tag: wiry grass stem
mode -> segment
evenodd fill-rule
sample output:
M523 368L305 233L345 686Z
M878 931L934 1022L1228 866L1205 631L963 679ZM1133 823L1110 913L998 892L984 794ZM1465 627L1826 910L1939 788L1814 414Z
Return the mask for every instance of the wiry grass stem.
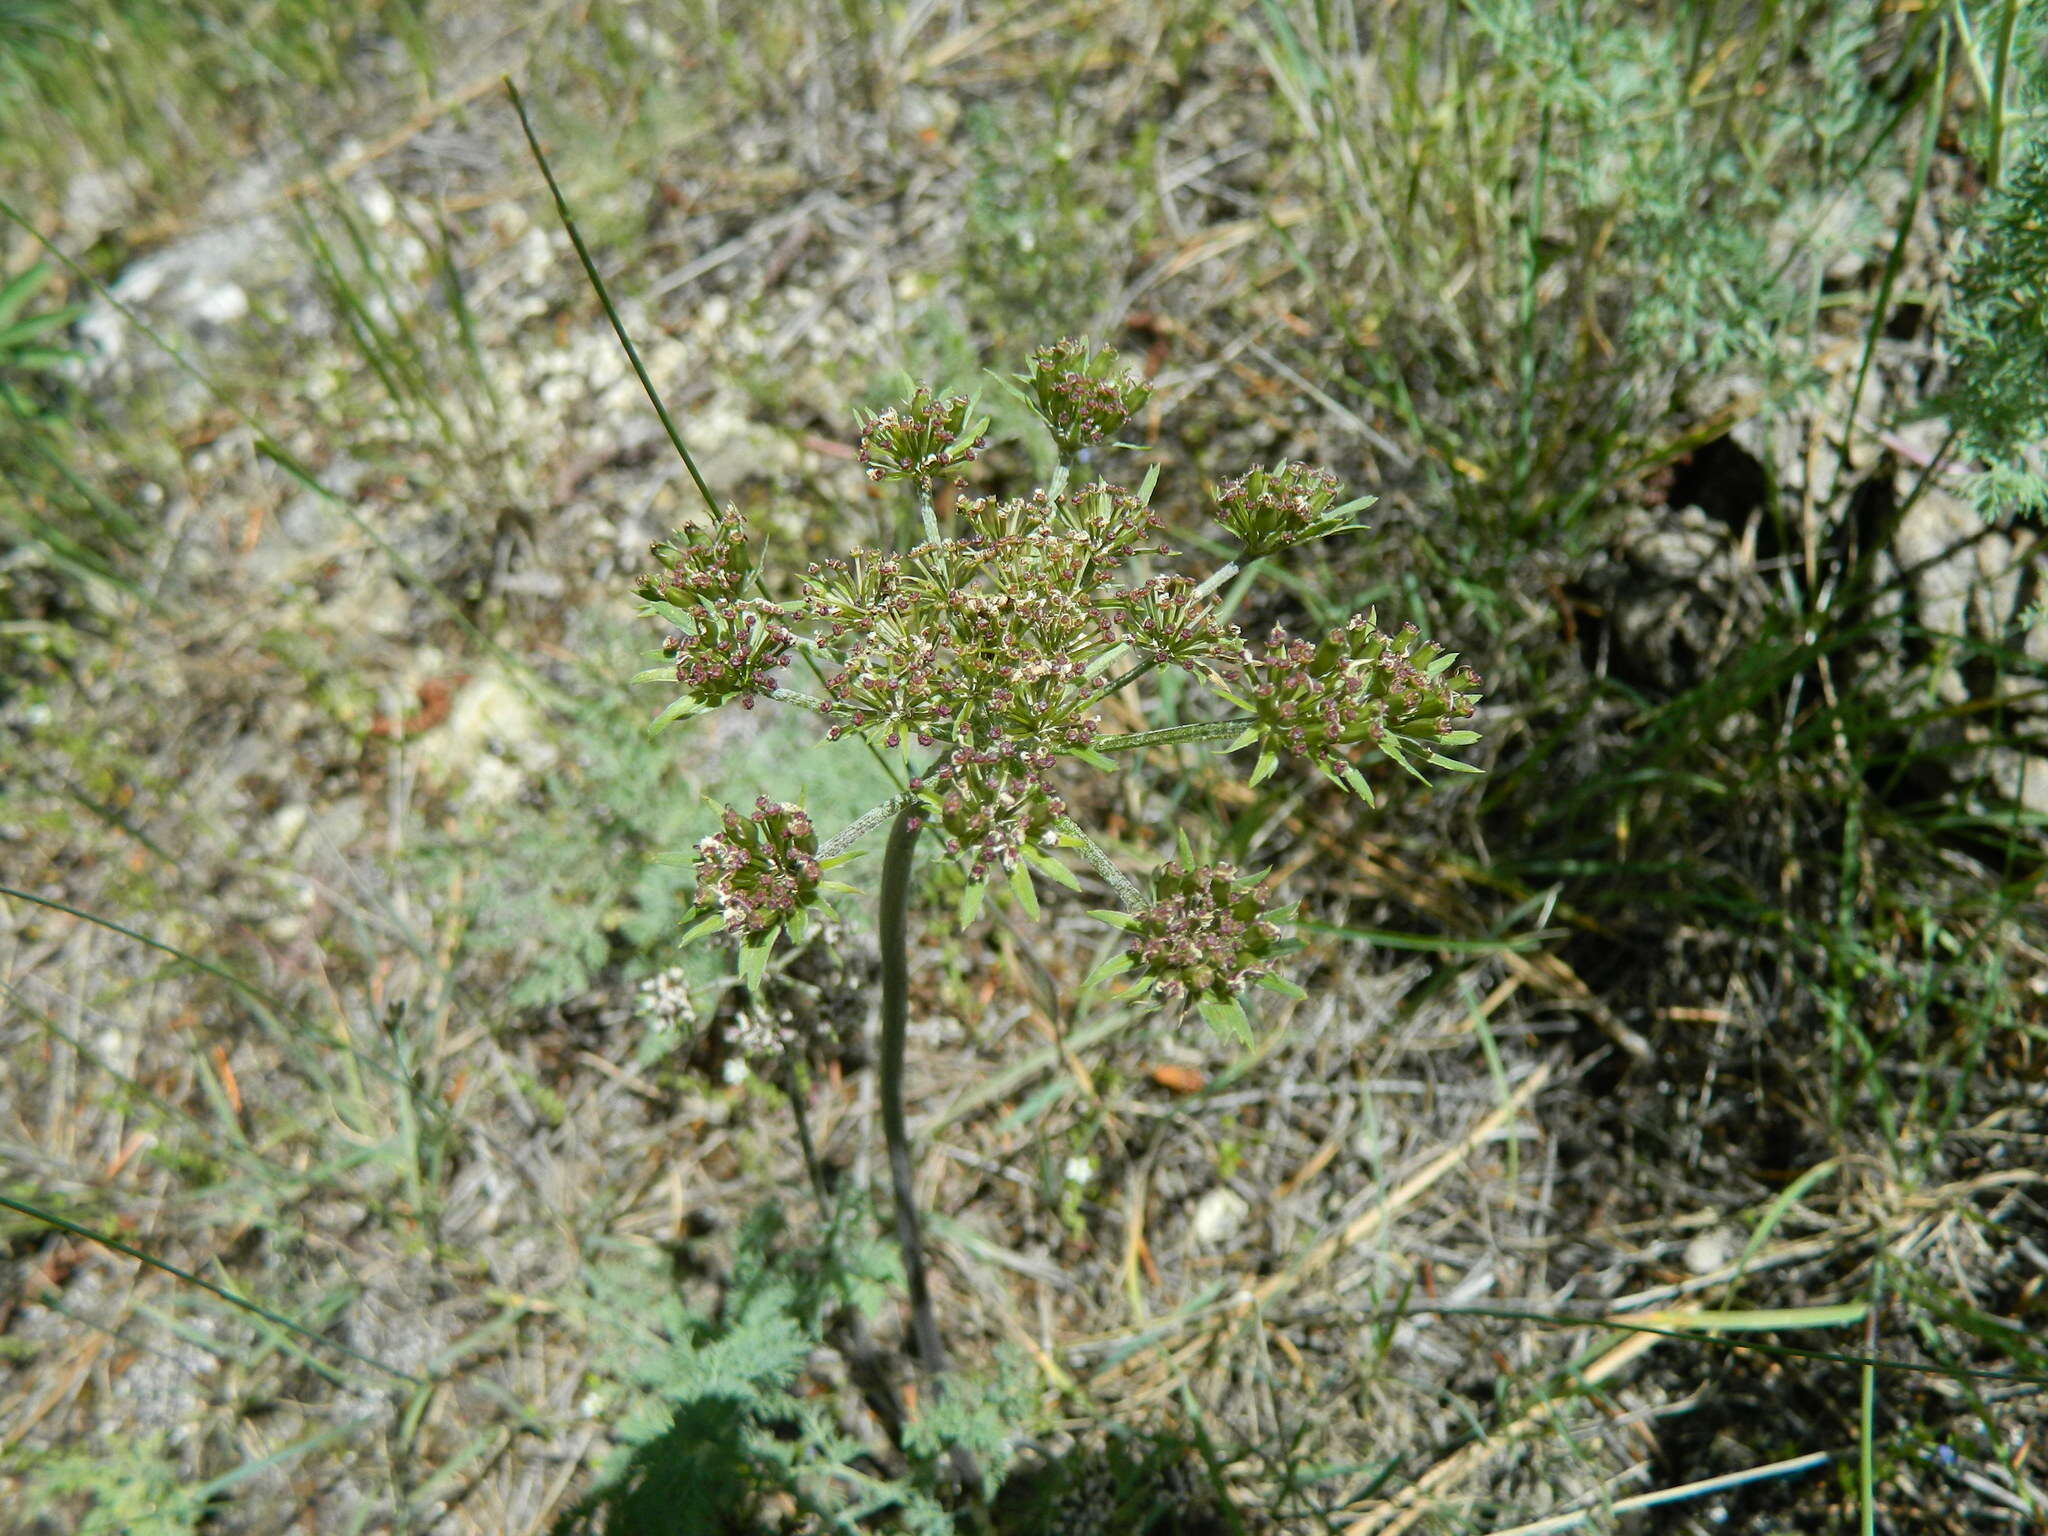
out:
M595 265L542 149L518 89L508 76L503 80L532 153L546 181L560 219L571 240L581 264L646 395L712 517L718 516L718 505L656 389Z

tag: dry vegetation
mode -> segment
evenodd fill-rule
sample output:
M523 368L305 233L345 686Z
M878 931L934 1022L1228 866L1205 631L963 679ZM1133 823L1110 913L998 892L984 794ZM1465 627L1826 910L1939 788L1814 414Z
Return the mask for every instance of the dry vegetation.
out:
M674 946L704 796L798 795L828 831L882 798L878 771L799 722L727 712L647 742L628 587L649 543L697 506L551 213L498 81L516 75L653 375L713 487L772 530L780 563L892 536L896 513L852 463L853 407L895 399L907 377L967 391L1058 334L1113 340L1158 388L1142 428L1176 532L1202 549L1206 483L1285 456L1321 462L1379 498L1372 533L1287 567L1236 615L1249 634L1381 603L1460 647L1486 678L1484 778L1365 810L1306 773L1260 785L1191 748L1075 794L1135 868L1170 854L1174 826L1278 867L1307 919L1303 1003L1266 999L1250 1052L1083 986L1104 939L1079 898L959 927L935 865L921 930L910 1092L948 1344L1026 1459L1127 1429L1190 1443L1245 1529L1479 1533L1583 1510L1583 1529L2011 1531L2048 1523L2048 958L2040 886L2048 788L2039 524L1978 519L1943 439L1946 288L1984 189L2001 5L1311 5L1290 0L1077 0L1055 5L291 0L64 6L0 0L0 279L49 261L35 306L84 305L50 340L76 356L15 371L0 445L0 1531L537 1533L565 1520L643 1400L661 1338L742 1316L763 1262L832 1230L842 1299L886 1300L865 908L790 964L773 997L822 1028L804 1074L808 1172L787 1099L729 1051L728 956ZM902 1329L894 1307L821 1306L793 1395L860 1448L840 1487L907 1474L888 1376ZM985 489L1031 485L1045 449L993 385ZM756 1526L825 1529L770 1492ZM1628 1525L1645 1494L1724 1477ZM2041 62L2022 28L2009 90Z

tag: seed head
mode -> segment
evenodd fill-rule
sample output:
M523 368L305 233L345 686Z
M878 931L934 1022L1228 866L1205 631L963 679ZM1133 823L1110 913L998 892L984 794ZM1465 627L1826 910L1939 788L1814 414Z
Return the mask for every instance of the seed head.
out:
M1276 625L1262 649L1245 648L1228 686L1234 699L1258 718L1253 728L1263 751L1305 757L1332 777L1351 784L1357 776L1346 749L1364 742L1404 764L1401 742L1412 743L1427 754L1477 738L1458 727L1474 713L1482 680L1468 668L1452 670L1457 658L1407 624L1391 637L1376 627L1369 613L1329 632L1320 644L1292 637Z
M1120 369L1117 354L1107 345L1091 353L1088 342L1068 338L1033 352L1027 372L1015 377L1025 387L1034 411L1044 422L1062 451L1070 453L1112 438L1150 397L1152 387L1137 375Z
M1222 623L1208 598L1196 598L1194 583L1182 575L1161 576L1115 596L1125 640L1139 653L1157 661L1176 663L1191 670L1203 670L1240 650L1238 626Z
M1138 972L1170 1000L1228 1002L1270 970L1282 944L1282 929L1267 916L1263 891L1255 880L1238 880L1236 870L1226 863L1189 868L1171 861L1156 872L1152 904L1128 915L1129 951Z
M999 741L987 747L958 746L943 758L919 789L933 822L942 830L949 851L964 855L970 862L970 873L977 881L997 870L1014 870L1026 841L1057 837L1056 824L1068 808L1048 777L1056 757L1015 742Z
M952 396L935 400L928 389L920 387L902 408L890 408L865 419L859 441L858 458L871 481L910 480L929 494L937 475L972 461L986 442L987 417L970 422L971 402L964 397Z
M750 709L754 696L772 693L778 685L771 672L788 664L796 637L781 621L787 616L782 608L765 602L706 601L697 607L693 631L681 633L672 652L677 658L675 675L685 694L707 709L734 699Z
M736 508L728 506L707 529L684 528L652 546L652 554L662 569L642 579L636 590L640 596L681 606L713 601L737 600L755 568L746 521Z
M760 798L750 816L726 806L721 814L721 832L706 837L698 844L696 904L700 912L719 916L727 933L745 942L786 926L797 914L817 904L820 875L815 828L801 808Z
M1257 468L1216 488L1217 518L1244 546L1241 558L1248 561L1351 527L1347 511L1331 510L1343 491L1340 482L1328 470L1288 461L1269 470Z

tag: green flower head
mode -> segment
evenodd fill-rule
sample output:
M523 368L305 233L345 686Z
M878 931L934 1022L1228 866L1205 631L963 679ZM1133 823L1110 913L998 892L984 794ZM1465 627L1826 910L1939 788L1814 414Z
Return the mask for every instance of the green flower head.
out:
M717 920L732 937L745 941L768 937L790 926L802 913L818 903L821 873L816 832L807 814L798 807L774 802L763 796L750 816L724 806L721 817L722 832L706 837L698 844L696 905L700 912Z
M1032 353L1026 373L1015 376L1024 387L1027 401L1048 428L1062 452L1071 453L1110 440L1149 400L1152 387L1137 375L1121 369L1116 351L1106 346L1092 352L1085 341L1065 339Z
M973 404L961 395L935 399L927 388L920 387L906 404L865 418L857 456L871 481L912 481L929 494L937 476L971 462L986 443L987 418L970 421Z
M1229 864L1194 866L1169 861L1155 873L1152 902L1127 915L1128 953L1137 976L1169 1000L1231 1004L1243 990L1271 974L1273 962L1286 951L1282 930L1266 907L1264 890L1256 880L1241 880Z

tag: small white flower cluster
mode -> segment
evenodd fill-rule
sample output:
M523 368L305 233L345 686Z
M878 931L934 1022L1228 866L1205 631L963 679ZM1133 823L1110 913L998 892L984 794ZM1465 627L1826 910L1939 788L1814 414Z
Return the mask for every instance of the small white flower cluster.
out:
M735 1016L727 1036L728 1042L736 1053L747 1058L774 1060L781 1057L796 1044L796 1034L793 1016L786 1010L782 1010L779 1017L773 1019L742 1009Z
M695 1020L695 1010L682 967L672 967L640 982L636 1007L638 1014L665 1029L673 1029L683 1022Z

